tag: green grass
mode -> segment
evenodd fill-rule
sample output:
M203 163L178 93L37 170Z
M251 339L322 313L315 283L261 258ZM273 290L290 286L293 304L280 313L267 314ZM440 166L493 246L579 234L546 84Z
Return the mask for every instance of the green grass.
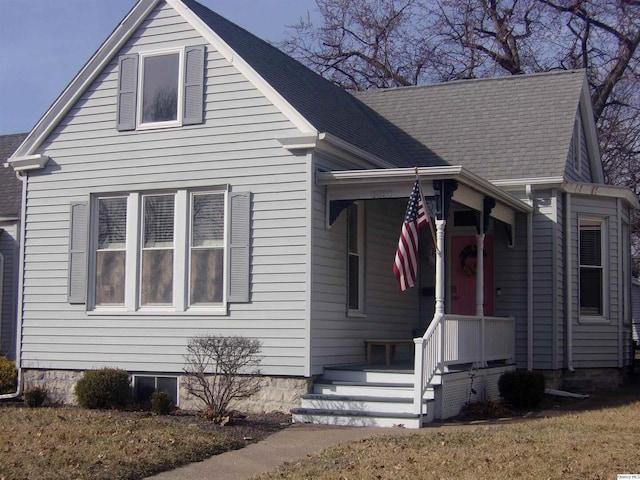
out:
M188 463L201 460L210 456L242 446L227 437L188 420L179 422L169 417L152 416L144 413L92 411L75 408L46 408L36 409L1 407L0 412L0 479L132 479L138 479Z

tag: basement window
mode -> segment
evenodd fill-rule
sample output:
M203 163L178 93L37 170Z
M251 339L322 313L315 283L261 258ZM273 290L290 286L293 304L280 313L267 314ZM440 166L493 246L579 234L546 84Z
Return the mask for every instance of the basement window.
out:
M152 393L161 391L168 394L175 406L178 406L178 384L177 377L165 376L156 376L134 375L133 379L134 383L134 398L140 402L150 402Z

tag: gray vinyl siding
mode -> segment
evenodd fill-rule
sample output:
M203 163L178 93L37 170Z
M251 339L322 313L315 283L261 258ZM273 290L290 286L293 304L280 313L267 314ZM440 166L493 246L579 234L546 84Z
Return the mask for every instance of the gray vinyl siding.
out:
M555 333L556 333L554 345L555 350L554 369L560 369L564 368L565 358L565 344L566 340L565 333L566 329L565 312L565 260L564 239L565 235L564 222L564 205L562 193L554 189L554 199L557 211L557 221L555 225L555 273L556 271L554 291L556 292L554 301L555 303Z
M495 221L495 288L500 289L501 295L495 297L495 316L515 316L516 363L518 368L527 368L527 253L528 249L527 240L527 216L519 213L516 217L515 236L515 243L512 248L508 248L508 239L504 225L499 222Z
M584 129L584 126L580 132L579 149L579 171L576 167L574 160L574 150L575 148L573 138L571 140L569 146L569 152L567 159L565 173L566 179L571 181L589 183L593 182L593 178Z
M637 342L640 340L640 283L635 283L638 281L635 280L631 288L632 316L633 328L632 326L633 336L633 340Z
M108 366L140 372L181 372L187 338L204 333L250 336L262 340L262 372L271 375L305 375L308 332L306 328L307 220L306 202L310 167L305 156L290 155L274 138L298 132L285 116L211 46L206 47L205 120L202 125L152 130L120 132L116 131L117 57L111 61L51 134L38 152L52 157L45 170L29 175L26 213L26 238L24 286L23 367L31 368L81 369ZM71 305L66 302L69 214L69 202L89 200L90 194L220 186L229 185L232 191L252 193L251 216L250 303L229 303L228 315L164 314L160 315L87 313L85 305ZM165 4L160 4L118 54L140 53L146 50L205 44L205 40Z
M4 265L1 282L2 292L2 300L0 304L1 315L0 322L0 355L5 356L12 360L15 360L15 351L16 300L18 269L18 226L17 222L0 222L0 252L4 259Z
M572 271L573 277L573 350L574 368L595 368L618 367L619 357L619 328L622 328L619 313L619 296L618 292L619 266L619 221L615 199L608 199L574 195L571 200L572 206L572 262L575 267ZM578 228L579 224L579 216L585 216L605 218L606 237L605 254L605 275L604 282L607 287L608 307L605 312L603 320L598 322L588 322L580 319L579 308Z
M342 212L330 228L325 227L326 210L324 189L316 186L313 191L313 231L311 325L311 354L312 374L319 374L325 365L363 363L365 359L364 340L368 338L411 338L413 329L419 325L419 300L417 287L400 294L393 272L393 260L407 200L364 200L365 230L365 285L364 316L347 316L347 248L346 211ZM315 166L336 169L345 168L344 163L338 163L320 155L315 155Z
M554 241L554 235L556 231L557 213L556 205L549 190L545 192L535 192L532 239L533 257L533 365L534 369L551 369L553 364L554 336L554 311L557 307L553 304L555 284L554 279L555 254Z

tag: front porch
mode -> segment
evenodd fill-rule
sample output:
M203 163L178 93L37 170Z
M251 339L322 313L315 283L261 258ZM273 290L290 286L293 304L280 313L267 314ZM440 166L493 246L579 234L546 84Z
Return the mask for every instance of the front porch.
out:
M519 322L528 305L525 297L500 298L516 283L519 288L526 283L527 265L522 265L527 241L513 249L516 234L521 236L522 215L532 212L530 206L459 167L433 167L429 168L317 173L316 183L325 187L326 229L321 235L328 245L340 238L347 243L347 314L343 321L323 322L326 312L318 308L317 332L324 334L321 326L326 325L336 332L350 332L343 337L323 338L318 357L322 372L311 393L304 397L302 407L294 411L294 420L327 423L419 427L428 422L457 415L465 402L498 397L497 380L504 371L515 368L516 352L515 346L516 314L510 311L517 304ZM402 214L416 178L422 180L422 197L430 203L430 228L422 229L413 269L415 273L407 291L398 292L398 285L391 283L393 252L398 244ZM393 355L408 346L414 348L410 355ZM509 268L512 263L524 266L515 272ZM330 281L328 277L322 277L322 289ZM513 252L518 256L518 262L512 262ZM374 361L374 349L379 351Z
M515 368L514 361L513 318L481 317L454 315L444 315L434 320L424 336L414 339L415 349L413 361L386 362L371 364L333 366L325 368L323 375L314 384L312 393L303 396L301 408L292 410L294 422L342 425L418 428L435 420L443 420L458 414L465 403L498 398L498 380L501 374Z

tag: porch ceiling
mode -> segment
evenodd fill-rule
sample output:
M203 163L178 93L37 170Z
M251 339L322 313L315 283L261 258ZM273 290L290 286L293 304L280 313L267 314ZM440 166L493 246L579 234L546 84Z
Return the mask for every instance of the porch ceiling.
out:
M377 199L408 198L416 175L416 169L410 168L399 168L395 169L379 169L320 172L316 173L316 184L327 187L327 201ZM482 210L482 203L485 196L493 198L497 203L490 215L510 225L514 225L516 212L530 213L533 207L484 179L459 166L419 167L417 173L421 180L423 195L434 196L432 180L442 180L449 179L458 181L459 188L454 192L453 200L480 211Z

